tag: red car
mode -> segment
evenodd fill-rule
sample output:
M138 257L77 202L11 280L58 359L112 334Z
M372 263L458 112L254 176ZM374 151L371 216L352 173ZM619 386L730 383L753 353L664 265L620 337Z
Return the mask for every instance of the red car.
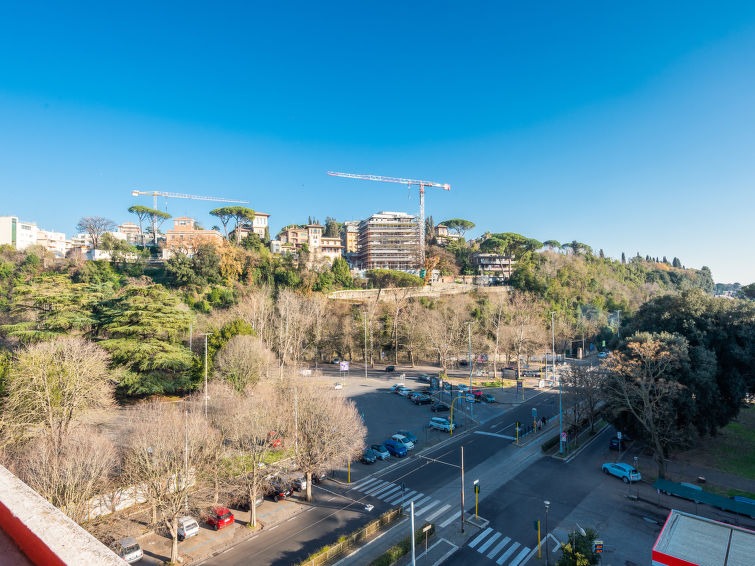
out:
M228 508L220 506L212 507L206 522L216 530L226 527L234 522L234 516Z
M468 392L474 395L476 403L477 402L481 402L483 394L481 390L475 389L473 389Z

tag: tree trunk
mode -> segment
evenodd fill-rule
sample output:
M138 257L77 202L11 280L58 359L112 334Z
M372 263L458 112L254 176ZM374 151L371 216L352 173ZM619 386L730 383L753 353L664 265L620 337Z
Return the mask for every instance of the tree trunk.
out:
M214 466L214 485L213 504L216 505L218 504L219 496L219 465Z
M251 528L256 526L256 507L255 503L256 495L256 490L254 484L256 482L252 482L252 484L249 489L248 494L250 509L250 518L248 524Z
M169 524L169 530L172 538L171 551L171 558L170 560L172 564L177 564L179 559L178 547L177 530L177 517L173 517L173 518Z
M156 524L157 520L157 505L154 499L151 503L151 524Z
M306 501L311 503L312 499L312 473L308 471L306 474L307 485L306 490Z
M414 368L415 366L415 362L413 349L409 351L410 361L411 367Z

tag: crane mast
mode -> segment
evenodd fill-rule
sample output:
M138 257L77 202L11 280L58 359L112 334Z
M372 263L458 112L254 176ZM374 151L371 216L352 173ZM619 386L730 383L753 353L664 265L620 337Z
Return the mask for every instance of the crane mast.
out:
M401 184L405 184L411 189L412 186L418 186L420 198L419 201L419 217L420 215L419 229L420 233L419 258L420 267L424 267L425 263L425 211L424 209L425 187L432 187L441 188L446 191L450 191L450 184L430 181L393 177L363 174L346 173L329 171L328 175L340 177Z

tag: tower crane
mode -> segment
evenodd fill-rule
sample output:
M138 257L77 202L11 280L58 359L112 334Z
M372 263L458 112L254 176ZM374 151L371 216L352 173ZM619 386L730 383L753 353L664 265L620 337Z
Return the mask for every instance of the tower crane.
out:
M178 193L155 191L145 191L133 190L131 194L136 197L141 195L148 196L153 196L153 208L157 210L157 199L159 195L166 198L179 198L212 201L234 203L248 203L248 201L234 200L217 197L211 197Z
M428 181L391 177L373 175L346 173L328 171L328 174L333 176L374 181L397 183L407 185L410 190L412 186L419 186L420 204L419 212L420 218L420 247L419 252L420 258L420 266L425 267L425 222L424 203L425 187L432 187L441 188L446 191L450 191L450 184L446 184Z

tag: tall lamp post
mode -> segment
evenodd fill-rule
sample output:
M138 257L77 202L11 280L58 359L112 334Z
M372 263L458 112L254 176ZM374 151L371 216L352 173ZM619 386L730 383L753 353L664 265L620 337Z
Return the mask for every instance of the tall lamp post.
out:
M204 336L205 340L204 355L204 407L205 419L208 415L208 352L208 336L212 333L204 333L197 336Z
M563 455L564 449L564 445L562 437L563 431L562 404L562 385L560 377L558 378L559 388L559 453ZM555 365L555 342L554 319L555 311L551 311L552 348L552 354L553 358L552 363L552 370L554 379L556 378Z
M471 393L472 387L472 369L471 346L471 326L474 322L467 322L468 330L468 353L469 375L469 390ZM473 403L470 406L470 417L473 417Z
M367 312L363 310L364 320L364 373L365 381L367 378Z
M544 501L545 509L545 550L546 566L549 566L548 545L547 541L548 531L548 512L550 504L550 501L546 500Z

